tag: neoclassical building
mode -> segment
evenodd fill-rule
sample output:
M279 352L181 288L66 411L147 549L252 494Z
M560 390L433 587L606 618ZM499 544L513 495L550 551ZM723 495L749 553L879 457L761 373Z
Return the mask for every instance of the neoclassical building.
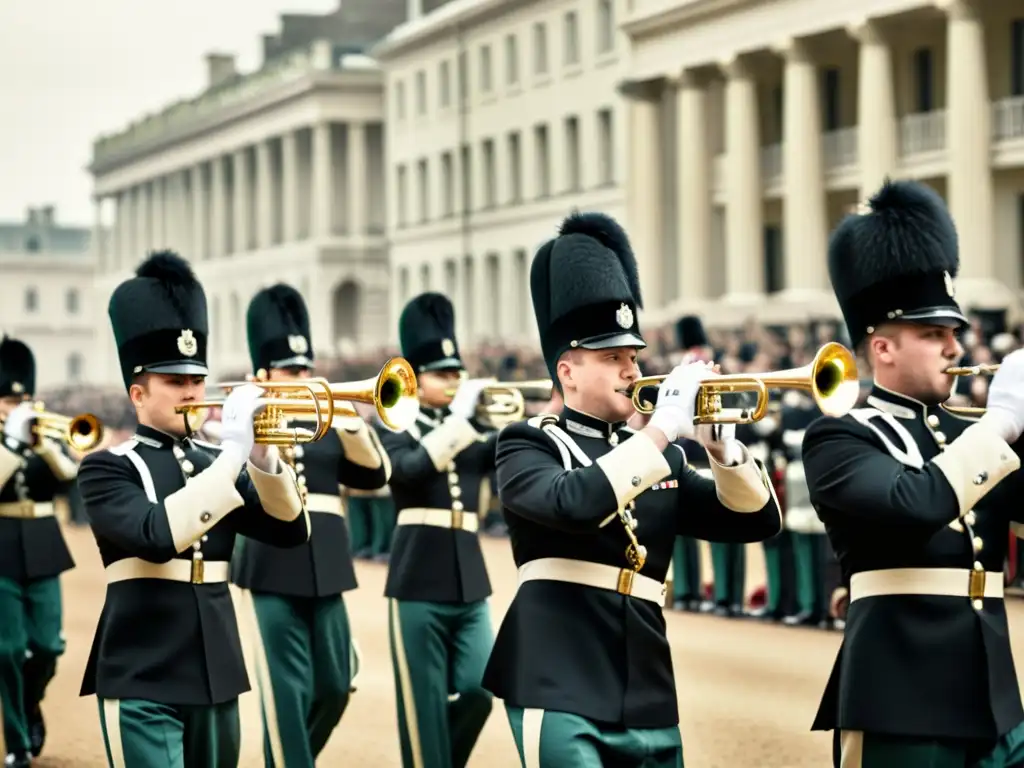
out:
M962 268L956 294L963 304L981 309L1007 309L1018 318L1024 270L1024 1L904 0L631 0L621 28L630 39L630 62L622 87L629 116L629 218L648 292L670 317L682 310L700 311L717 323L751 312L778 319L833 311L824 256L829 230L887 176L924 180L946 197L959 228Z
M189 258L206 290L210 308L212 373L243 370L249 365L245 337L245 310L254 292L277 281L289 282L304 294L311 313L313 341L318 354L330 356L376 347L387 340L389 277L386 242L382 76L375 62L358 52L405 18L405 0L359 0L323 17L285 16L282 34L264 38L265 64L253 74L238 74L231 55L208 55L209 87L196 98L184 100L95 142L91 167L98 221L113 220L111 241L98 255L97 300L102 312L112 291L152 249L172 248ZM118 378L113 336L106 332L99 356L111 382Z
M29 207L24 221L0 222L0 273L3 277L3 299L0 303L0 333L22 340L32 348L36 361L38 392L102 381L102 373L89 353L94 347L96 336L96 306L92 287L95 265L95 245L107 235L104 231L91 232L89 228L60 224L53 206Z
M528 284L529 265L538 246L554 234L560 221L575 208L604 211L619 218L625 217L625 183L629 170L624 102L615 89L627 71L628 47L616 27L616 2L608 0L455 0L425 14L414 0L412 17L369 51L384 71L386 90L386 140L389 240L394 292L390 327L395 337L398 313L410 297L425 290L439 290L453 298L460 338L469 343L497 340L530 342L536 337Z

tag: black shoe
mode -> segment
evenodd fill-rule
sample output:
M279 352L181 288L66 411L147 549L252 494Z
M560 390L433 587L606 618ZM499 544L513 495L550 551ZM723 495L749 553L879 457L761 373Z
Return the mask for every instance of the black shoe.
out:
M807 626L816 627L820 621L820 617L812 612L802 611L783 619L783 623L788 626Z
M37 757L41 754L46 738L46 726L40 709L37 708L33 711L28 712L28 722L32 756Z
M32 756L27 752L15 754L15 753L8 754L4 764L4 768L31 768L31 764Z
M388 564L390 556L389 553L380 553L374 555L370 558L372 562L377 563L384 564Z

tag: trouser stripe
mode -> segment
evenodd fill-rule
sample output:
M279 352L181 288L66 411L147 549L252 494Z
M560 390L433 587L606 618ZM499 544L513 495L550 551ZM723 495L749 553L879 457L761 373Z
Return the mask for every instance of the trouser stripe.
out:
M391 597L390 604L389 617L394 644L394 650L398 675L402 696L405 719L414 768L423 768L424 764L419 729L418 718L414 693L401 627L398 601Z

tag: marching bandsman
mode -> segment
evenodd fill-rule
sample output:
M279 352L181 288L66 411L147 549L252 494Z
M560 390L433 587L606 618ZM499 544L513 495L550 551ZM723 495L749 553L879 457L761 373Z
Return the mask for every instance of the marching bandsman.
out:
M465 765L492 708L491 696L480 684L494 638L488 600L491 589L479 539L481 489L494 465L495 435L475 420L475 410L487 380L462 380L463 367L454 330L454 313L450 300L438 293L424 293L410 300L399 317L401 352L417 373L421 411L415 424L403 433L379 432L392 463L391 491L398 515L385 592L389 600L389 623L392 658L395 677L402 760L404 768L460 768ZM446 392L457 389L453 398Z
M0 419L4 423L0 448L0 708L7 751L5 765L24 768L41 752L46 736L40 705L65 645L62 629L62 605L59 575L75 566L54 513L54 499L63 484L77 476L77 466L58 442L34 434L35 413L30 400L35 394L35 359L29 347L22 342L5 336L0 342Z
M829 272L852 342L872 371L875 383L865 405L840 418L821 416L808 427L803 440L803 463L811 501L825 527L850 589L845 636L812 728L835 731L835 766L870 768L1007 768L1024 762L1024 717L1008 633L1002 578L1009 520L1022 520L1020 459L1012 447L1024 429L1024 351L1009 354L991 384L987 413L977 422L957 417L940 407L953 389L955 378L945 373L964 353L956 335L967 323L954 297L959 261L956 229L941 198L923 183L887 181L866 206L842 221L829 240Z
M336 418L333 430L317 441L284 449L300 486L304 487L311 528L310 542L288 550L243 537L240 551L232 561L232 580L253 602L260 636L256 652L265 659L269 681L257 672L262 705L266 765L291 768L312 767L348 704L354 669L352 636L343 593L358 587L339 484L352 488L373 489L386 486L390 465L376 435L360 416ZM308 313L303 297L293 288L280 283L256 293L247 310L248 343L253 371L268 382L300 380L311 376L315 365ZM313 428L297 420L293 426Z
M280 460L276 448L255 443L254 418L261 409L262 390L252 383L235 388L224 401L218 448L188 438L186 422L176 407L201 400L205 391L208 328L206 298L188 264L174 253L154 253L112 293L108 308L124 382L138 418L137 432L127 442L85 457L79 473L80 488L105 570L108 588L80 693L96 694L109 765L154 768L234 768L239 755L238 695L250 689L228 582L228 564L236 534L286 547L303 545L309 538L309 524L293 472Z
M602 214L574 214L562 223L559 235L541 247L531 266L531 293L545 361L566 402L561 413L541 415L504 428L498 437L497 468L499 491L519 572L519 589L501 625L485 678L486 687L504 701L523 766L546 768L612 765L637 768L682 767L683 758L671 657L662 613L666 577L676 535L708 540L758 541L777 533L781 522L768 476L724 425L693 427L699 383L715 374L706 362L679 365L660 386L654 413L640 432L625 426L634 411L628 391L639 375L635 356L645 346L636 316L642 306L636 264L627 237L615 221ZM673 442L682 437L697 438L710 455L713 480L699 477Z

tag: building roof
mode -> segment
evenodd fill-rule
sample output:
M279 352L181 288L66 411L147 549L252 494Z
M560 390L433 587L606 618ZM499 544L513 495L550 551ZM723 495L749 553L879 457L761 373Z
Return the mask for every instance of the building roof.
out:
M25 220L21 222L0 222L0 253L38 253L42 255L67 254L88 254L92 235L91 229L83 227L63 226L56 223L55 209L51 206L44 206L39 208L29 208Z
M383 61L430 41L439 34L443 34L458 25L472 24L488 14L496 12L508 12L509 0L436 0L432 3L424 2L424 14L418 18L407 21L394 29L369 51L370 55Z

